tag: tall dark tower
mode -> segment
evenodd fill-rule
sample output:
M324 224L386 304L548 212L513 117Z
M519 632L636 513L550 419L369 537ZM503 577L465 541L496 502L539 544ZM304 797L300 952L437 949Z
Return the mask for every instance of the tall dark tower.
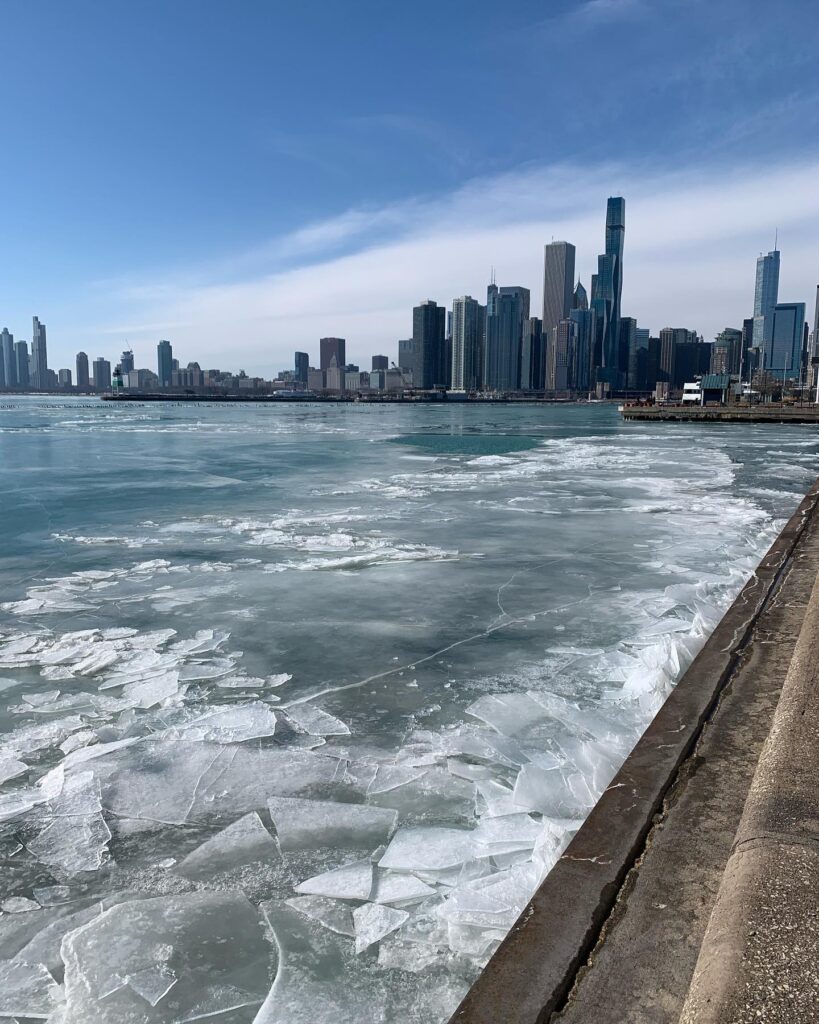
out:
M621 197L610 197L607 204L605 254L598 256L598 273L593 278L591 307L595 311L596 327L595 367L597 380L608 383L612 389L620 387L619 346L625 224L625 200Z

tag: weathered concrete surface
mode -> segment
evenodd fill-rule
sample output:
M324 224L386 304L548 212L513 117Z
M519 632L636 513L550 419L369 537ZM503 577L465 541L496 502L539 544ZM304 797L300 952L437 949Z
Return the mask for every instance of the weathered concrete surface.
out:
M560 1019L580 1022L677 1021L756 762L789 661L819 563L819 517L815 515L819 486L814 486L609 787L453 1017L453 1024L541 1024L560 1010ZM703 738L703 727L722 693L722 704ZM734 750L719 753L729 733ZM719 734L714 723L727 716Z
M819 1020L819 660L819 582L817 578L767 740L754 776L732 851L703 942L692 984L681 1018L681 1024L743 1024L761 1019L772 1024L802 1024Z

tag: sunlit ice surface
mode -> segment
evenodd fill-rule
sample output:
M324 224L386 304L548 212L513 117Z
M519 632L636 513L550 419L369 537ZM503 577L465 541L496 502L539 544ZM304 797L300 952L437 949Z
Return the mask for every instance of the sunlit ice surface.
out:
M445 1022L741 587L819 469L819 443L807 427L624 425L613 406L127 405L39 398L5 399L0 417L0 1016L74 1024L215 1020L227 1024Z

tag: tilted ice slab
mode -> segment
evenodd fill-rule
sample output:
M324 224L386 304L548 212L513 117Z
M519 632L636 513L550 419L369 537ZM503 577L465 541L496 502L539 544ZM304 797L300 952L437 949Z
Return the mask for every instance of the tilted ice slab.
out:
M256 861L278 859L279 855L275 842L256 812L251 812L234 822L206 841L185 858L174 870L178 873L192 878L209 877L218 872Z
M230 1009L260 1005L269 988L269 958L256 910L245 897L234 893L196 893L187 895L161 897L120 904L67 935L61 944L65 971L66 1024L172 1024L226 1014Z
M277 833L279 844L283 851L313 849L318 846L333 847L367 846L371 848L386 840L394 827L397 815L394 810L367 805L295 798L274 797L268 803Z

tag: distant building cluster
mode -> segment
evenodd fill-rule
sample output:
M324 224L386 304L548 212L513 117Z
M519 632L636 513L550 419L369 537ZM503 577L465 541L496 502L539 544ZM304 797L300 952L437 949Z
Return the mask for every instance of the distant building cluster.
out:
M31 349L5 329L0 333L0 387L7 390L66 391L164 391L257 394L295 393L328 396L450 394L454 397L533 395L563 397L682 394L686 383L711 375L750 382L756 379L814 387L819 353L819 286L813 333L809 333L804 302L779 302L780 253L777 248L757 260L753 315L736 327L727 327L710 343L692 329L665 327L655 335L621 312L625 227L625 199L612 196L607 203L604 252L599 254L589 293L575 275L576 248L569 241L552 241L544 246L542 316L531 316L530 290L520 285L498 286L492 273L485 304L466 294L454 299L449 310L429 298L412 309L412 336L397 341L396 359L374 354L369 371L347 362L345 338L329 337L319 339L319 366L312 366L308 352L296 351L293 370L281 371L274 380L216 369L202 369L198 361L181 366L168 339L158 343L156 369L136 368L133 350L125 350L114 367L102 356L90 362L85 352L77 353L75 369L48 369L45 325L34 316Z

